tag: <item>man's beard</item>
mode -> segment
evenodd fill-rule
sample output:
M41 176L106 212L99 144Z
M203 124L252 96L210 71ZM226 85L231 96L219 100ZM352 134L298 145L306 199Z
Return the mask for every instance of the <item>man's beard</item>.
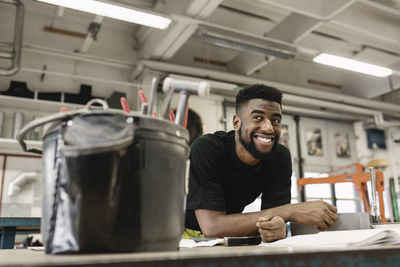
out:
M279 140L276 135L275 138L274 143L272 149L268 152L263 152L258 150L255 146L254 140L253 139L254 135L252 132L250 135L250 141L248 142L245 141L242 136L242 128L241 126L238 132L239 134L239 140L241 143L249 153L250 155L259 160L267 159L274 151Z

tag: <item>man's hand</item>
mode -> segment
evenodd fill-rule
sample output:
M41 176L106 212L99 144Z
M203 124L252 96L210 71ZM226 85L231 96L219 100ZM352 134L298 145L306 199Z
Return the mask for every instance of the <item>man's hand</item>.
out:
M261 236L262 240L262 242L271 242L276 240L281 239L286 237L286 225L284 221L281 217L272 215L271 213L264 213L262 217L259 217L258 221L255 225L259 228L258 230Z
M326 230L331 226L338 220L338 216L336 215L337 209L336 207L328 203L321 200L317 200L319 201L301 202L303 203L293 204L293 210L292 214L288 220L293 221L303 224L313 226L317 226L319 230Z

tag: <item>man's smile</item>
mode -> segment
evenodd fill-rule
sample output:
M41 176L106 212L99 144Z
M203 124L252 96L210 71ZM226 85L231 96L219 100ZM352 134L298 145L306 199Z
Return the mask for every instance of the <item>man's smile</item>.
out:
M263 146L272 146L275 140L275 136L273 135L260 133L256 133L252 135L258 144L259 143Z

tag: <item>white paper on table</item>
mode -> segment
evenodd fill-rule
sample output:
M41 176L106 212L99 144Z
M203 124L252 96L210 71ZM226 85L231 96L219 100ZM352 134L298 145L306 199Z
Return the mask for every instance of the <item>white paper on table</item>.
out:
M272 247L284 247L282 246L292 247L361 247L373 245L400 245L400 229L365 229L363 230L350 230L342 231L320 232L316 234L300 235L287 238L270 243L263 243L259 246Z
M188 239L181 239L179 245L180 248L184 248L203 247L211 247L219 244L223 244L223 239L216 239L207 241L195 242L194 240Z

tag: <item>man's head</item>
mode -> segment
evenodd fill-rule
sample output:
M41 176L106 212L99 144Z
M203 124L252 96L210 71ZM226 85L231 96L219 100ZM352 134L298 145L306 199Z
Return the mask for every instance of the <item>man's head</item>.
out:
M191 145L194 141L197 138L202 135L203 135L203 126L202 121L200 115L190 108L188 109L187 128L189 132L189 145Z
M280 124L282 116L281 107L282 93L275 88L266 86L261 84L256 84L254 85L248 86L240 90L236 98L236 113L233 119L234 128L237 134L237 139L240 143L251 156L258 160L265 158L274 150L279 140L280 134Z
M278 89L261 84L253 84L255 85L250 85L243 88L239 91L236 97L236 114L238 114L240 107L244 104L245 104L251 99L259 98L279 103L280 107L281 106L282 94Z

